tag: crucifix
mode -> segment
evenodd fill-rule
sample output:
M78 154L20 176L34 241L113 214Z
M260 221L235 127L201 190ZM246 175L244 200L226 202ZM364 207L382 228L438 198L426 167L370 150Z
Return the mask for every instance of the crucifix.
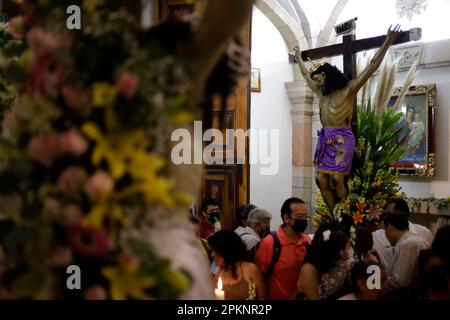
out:
M291 61L295 59L307 84L319 99L320 118L323 128L318 133L318 141L315 154L316 176L316 182L329 209L333 213L335 204L347 197L344 179L352 172L352 161L357 139L356 134L356 98L359 90L379 67L388 49L392 45L420 39L421 29L414 29L404 32L400 31L400 25L388 29L387 35L355 41L354 33L356 17L335 27L336 33L344 36L343 43L301 52L299 47L294 48L295 55L290 54ZM356 75L356 52L367 50L380 47L370 62L360 74ZM316 63L308 69L303 61L308 59L314 60L338 55L344 55L344 72L326 62Z
M354 18L339 24L334 27L337 36L343 35L343 43L318 48L302 51L301 56L304 61L315 60L341 55L343 56L343 72L347 77L349 79L354 79L356 76L356 53L380 47L386 39L386 35L356 40L355 32L357 16ZM392 44L399 44L413 41L417 41L421 39L421 28L414 28L407 31L401 32L400 37ZM355 135L356 133L356 100L352 121L352 129Z
M356 53L380 47L386 39L386 35L385 35L357 40L354 33L356 26L355 22L358 18L354 18L335 26L336 36L343 35L343 43L302 51L301 56L304 61L321 59L327 57L331 57L339 55L343 55L344 63L344 69L343 73L350 79L354 79L356 75ZM421 28L414 28L407 31L401 32L400 36L393 44L399 44L413 41L417 41L421 39Z

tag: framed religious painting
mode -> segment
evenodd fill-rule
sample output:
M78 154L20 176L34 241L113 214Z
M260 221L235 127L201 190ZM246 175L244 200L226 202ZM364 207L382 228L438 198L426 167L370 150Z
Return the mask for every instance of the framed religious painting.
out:
M425 177L433 177L435 174L435 125L436 103L436 84L427 84L423 85L416 85L409 87L406 95L397 108L402 112L402 117L397 125L403 129L396 142L403 145L405 151L401 159L391 165L398 170L401 175L409 175ZM391 98L388 105L390 107L394 106L402 88L398 87Z
M251 75L250 79L251 85L251 92L261 92L261 70L257 68L252 68L251 71Z

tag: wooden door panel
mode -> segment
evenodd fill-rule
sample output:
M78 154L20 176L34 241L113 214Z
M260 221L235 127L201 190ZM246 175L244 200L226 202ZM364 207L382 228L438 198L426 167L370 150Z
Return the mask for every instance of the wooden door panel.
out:
M223 216L222 220L225 228L230 229L234 228L236 219L234 214L236 206L236 166L219 166L215 165L213 166L206 166L206 172L204 178L203 190L201 198L211 198L216 199L219 203L220 208L223 212Z
M217 156L224 160L222 164L209 165L205 166L205 173L203 187L199 194L200 198L197 205L204 197L211 197L218 200L223 211L223 221L225 227L231 229L235 227L237 220L235 216L237 205L248 203L249 199L249 192L248 188L249 172L248 138L246 139L245 160L245 164L241 165L237 164L236 140L234 144L234 149L225 149L230 145L225 145L226 133L225 129L243 129L245 132L249 127L249 84L243 84L235 90L234 94L230 95L226 100L226 106L222 105L223 101L220 99L213 99L212 128L220 128L220 109L225 108L224 128L221 129L224 141L222 151L217 150ZM194 4L188 3L184 0L160 0L160 19L175 18L194 12L201 13L204 9L206 5L206 0L195 0ZM241 38L244 44L250 49L250 20L241 31ZM227 159L232 160L228 162L234 164L227 164ZM205 126L202 130L208 130Z
M193 5L180 0L161 0L160 3L160 16L161 20L164 20L170 18L174 18L178 19L184 16L184 15L193 13L195 9Z

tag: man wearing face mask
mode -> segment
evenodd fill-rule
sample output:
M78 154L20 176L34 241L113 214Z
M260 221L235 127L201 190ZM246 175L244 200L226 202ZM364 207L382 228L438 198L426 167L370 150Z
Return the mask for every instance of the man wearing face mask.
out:
M219 205L218 201L214 199L205 198L202 202L200 210L200 217L199 230L197 236L203 239L207 239L216 232L222 229L222 224L220 218L221 218L220 214Z
M281 209L281 216L283 223L278 229L276 233L274 232L262 240L256 254L255 262L266 278L267 292L269 299L274 300L283 300L292 299L296 289L297 278L305 256L310 240L308 236L304 234L308 224L308 209L303 200L294 197L286 200ZM276 251L278 258L273 259ZM277 242L280 246L277 250Z
M246 222L247 226L244 228L239 226L235 231L235 233L238 234L244 243L249 254L250 259L253 260L258 246L260 242L264 237L270 233L270 221L272 216L266 209L256 208L250 211Z

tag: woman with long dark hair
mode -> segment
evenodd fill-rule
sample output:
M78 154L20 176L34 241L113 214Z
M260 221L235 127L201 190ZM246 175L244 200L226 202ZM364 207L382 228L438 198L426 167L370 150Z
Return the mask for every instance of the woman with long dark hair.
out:
M305 261L300 271L297 286L298 293L297 298L310 300L331 299L341 297L346 290L346 283L349 272L354 263L353 254L353 250L351 246L350 238L336 227L331 225L322 225L317 230L305 257Z
M262 276L259 270L255 264L248 262L248 256L245 245L237 234L230 230L223 229L217 232L208 239L209 244L213 250L213 257L218 266L218 271L214 279L215 288L220 288L219 281L219 277L223 285L224 297L227 300L242 300L265 299L266 295L264 281Z

